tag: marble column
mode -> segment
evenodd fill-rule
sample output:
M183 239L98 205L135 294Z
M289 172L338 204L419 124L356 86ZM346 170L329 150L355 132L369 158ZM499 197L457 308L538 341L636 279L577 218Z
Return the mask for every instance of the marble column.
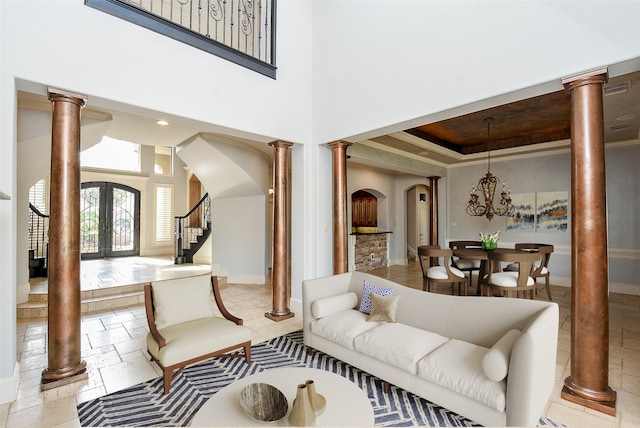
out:
M86 363L81 357L81 322L80 251L80 144L81 110L86 102L86 97L49 89L49 99L52 103L51 185L50 190L49 256L48 283L48 365L41 375L41 389L45 390L88 378Z
M603 69L566 79L562 82L571 95L571 228L572 263L571 283L571 374L565 380L561 395L565 399L610 415L615 415L616 393L608 384L609 336L608 268L604 137L603 122L603 86L607 79L607 70Z
M338 274L348 272L348 242L347 207L347 168L346 164L347 158L346 150L352 144L345 141L336 141L328 144L332 149L333 171L333 273Z
M430 195L430 201L429 205L430 209L430 245L434 246L438 245L438 180L442 177L436 176L427 177L429 181Z
M289 258L288 253L289 235L287 202L288 198L288 163L287 159L288 149L294 144L284 141L277 141L269 144L274 148L274 164L273 168L274 178L273 201L273 257L272 280L273 308L264 315L275 322L290 318L296 315L289 309Z

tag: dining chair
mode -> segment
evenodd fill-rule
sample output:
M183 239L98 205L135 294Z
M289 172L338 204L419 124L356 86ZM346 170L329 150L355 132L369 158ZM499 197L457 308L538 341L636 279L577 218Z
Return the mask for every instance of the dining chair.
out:
M469 274L469 289L472 285L473 271L478 271L478 282L477 291L480 295L479 282L480 282L479 273L481 265L481 260L460 258L453 256L451 264L458 269ZM449 248L453 251L460 249L473 248L482 248L482 241L464 240L449 241Z
M537 278L545 278L545 285L549 301L552 301L550 286L550 273L548 266L551 254L554 250L554 246L549 244L529 243L517 243L514 249L525 250L537 250L540 254L540 261L534 265L531 275L537 283ZM507 271L517 271L518 269L517 264L511 264L504 268Z
M452 249L443 249L438 246L418 246L418 255L423 276L423 291L431 291L432 284L439 283L450 283L452 295L454 291L454 285L458 283L458 294L462 294L467 295L466 278L464 272L452 266L451 267ZM442 259L442 264L439 263Z
M487 275L487 279L483 283L483 290L487 290L489 296L524 297L528 294L530 299L534 299L536 294L536 282L531 276L534 264L540 260L540 253L536 252L509 252L491 251L489 254L489 260L492 266ZM518 265L518 271L500 271L499 266L504 262Z

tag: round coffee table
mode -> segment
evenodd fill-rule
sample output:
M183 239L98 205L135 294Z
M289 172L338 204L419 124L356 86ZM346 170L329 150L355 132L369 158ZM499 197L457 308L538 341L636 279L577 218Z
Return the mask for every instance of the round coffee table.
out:
M281 368L268 370L245 377L227 386L213 395L199 410L193 417L190 426L195 427L218 426L257 426L261 425L278 426L289 426L288 418L297 390L297 385L304 383L309 379L314 381L317 392L326 398L326 409L316 418L316 426L374 426L374 413L370 401L365 392L352 382L336 374L322 370L310 368ZM289 405L289 411L282 419L272 422L260 422L249 417L240 406L240 391L247 385L252 383L265 383L270 384L279 389L285 396Z

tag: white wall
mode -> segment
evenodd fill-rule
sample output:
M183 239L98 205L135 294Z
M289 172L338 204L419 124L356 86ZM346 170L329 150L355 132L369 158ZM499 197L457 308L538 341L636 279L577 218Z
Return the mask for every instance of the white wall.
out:
M493 1L322 0L314 2L313 15L313 132L315 141L330 141L344 138L353 141L392 130L398 130L482 109L487 107L562 89L560 79L580 72L639 57L637 17L640 13L640 2L610 1L521 1L515 2ZM470 103L500 97L475 105ZM528 88L520 93L511 93Z

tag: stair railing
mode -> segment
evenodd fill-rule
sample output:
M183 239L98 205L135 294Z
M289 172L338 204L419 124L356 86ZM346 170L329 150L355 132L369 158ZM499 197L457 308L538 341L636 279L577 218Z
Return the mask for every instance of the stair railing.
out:
M197 237L199 229L211 229L211 201L207 192L194 206L188 213L182 216L174 216L174 233L175 237L174 258L176 264L183 263L185 258L184 251Z
M49 232L49 218L50 216L41 212L31 203L29 203L29 217L28 236L29 252L30 259L44 259L44 264L42 267L46 269L48 266L48 254Z

